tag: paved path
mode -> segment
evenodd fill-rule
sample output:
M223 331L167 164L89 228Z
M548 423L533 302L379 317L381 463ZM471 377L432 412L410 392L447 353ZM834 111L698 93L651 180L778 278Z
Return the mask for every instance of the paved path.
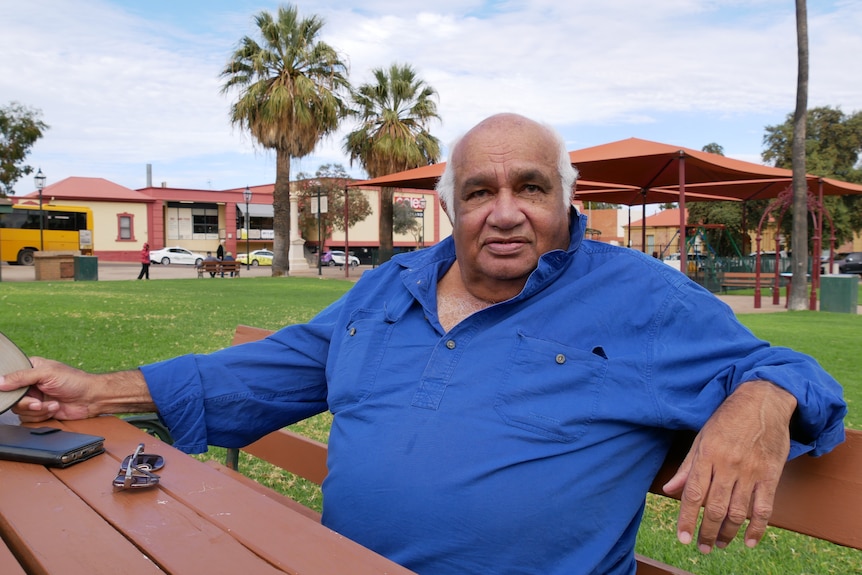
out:
M784 306L784 294L782 293L780 305L773 305L771 296L764 296L761 301L761 308L754 308L754 296L726 295L717 295L717 297L729 305L736 314L757 313L774 313L787 311ZM135 280L140 270L140 264L112 262L98 262L98 281ZM349 277L345 278L345 270L339 267L323 267L320 276L316 267L301 271L291 270L290 275L296 277L319 277L323 279L347 279L356 281L369 266L361 266L349 269ZM193 267L188 265L150 265L150 280L196 278L196 273ZM7 282L35 281L35 268L31 266L11 266L4 263L0 267L0 281ZM271 268L268 266L252 267L242 270L242 277L266 277L271 275ZM857 313L862 315L862 305L859 305Z
M137 263L115 262L100 262L98 264L98 281L136 280L142 264ZM150 280L173 279L195 279L197 275L194 267L190 265L170 265L150 264ZM3 263L0 267L0 281L5 282L35 281L35 266L13 266ZM322 267L320 278L344 279L356 280L361 276L362 272L371 266L361 266L349 269L349 277L345 278L345 272L342 267ZM271 266L250 266L247 270L244 265L240 277L267 277L271 275ZM310 268L306 270L300 271L291 270L290 276L313 277L318 277L318 268Z

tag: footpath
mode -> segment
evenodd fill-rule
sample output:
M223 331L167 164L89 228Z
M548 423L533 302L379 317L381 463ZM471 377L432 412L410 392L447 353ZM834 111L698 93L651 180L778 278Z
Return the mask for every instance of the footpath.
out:
M773 305L771 296L764 296L761 301L761 308L754 308L754 296L715 294L718 298L728 304L736 314L763 313L777 313L786 311L784 294L782 292L779 305ZM98 262L98 281L135 281L140 270L140 264L120 262ZM319 277L323 279L346 279L355 282L369 266L362 266L348 269L346 278L344 268L336 267L322 267L319 274L316 267L305 270L290 270L290 277ZM166 279L193 279L197 277L195 267L188 265L165 265L152 264L150 268L150 282ZM35 266L14 266L3 263L0 267L0 282L18 282L35 281ZM244 267L241 272L241 277L269 277L272 269L268 266L250 266L247 271ZM206 275L200 281L213 280L230 281L230 278L210 278ZM862 315L862 304L857 309L858 314Z

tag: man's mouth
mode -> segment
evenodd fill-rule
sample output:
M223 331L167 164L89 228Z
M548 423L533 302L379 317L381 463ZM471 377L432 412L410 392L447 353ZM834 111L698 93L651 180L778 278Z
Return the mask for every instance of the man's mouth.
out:
M493 254L502 256L514 254L521 250L527 243L525 238L518 237L514 238L489 238L484 243L484 247Z

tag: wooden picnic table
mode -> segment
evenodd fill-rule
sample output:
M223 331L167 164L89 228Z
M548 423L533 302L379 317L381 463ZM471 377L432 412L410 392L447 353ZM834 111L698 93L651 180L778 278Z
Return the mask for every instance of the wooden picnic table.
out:
M277 502L283 496L206 464L179 451L117 417L104 417L72 422L47 422L56 427L105 437L106 453L62 470L34 464L0 460L0 563L3 573L36 575L155 574L243 573L252 574L410 574L407 570L324 527L312 518ZM159 486L133 490L115 490L112 485L122 461L141 441L146 444L145 452L160 454L166 459Z

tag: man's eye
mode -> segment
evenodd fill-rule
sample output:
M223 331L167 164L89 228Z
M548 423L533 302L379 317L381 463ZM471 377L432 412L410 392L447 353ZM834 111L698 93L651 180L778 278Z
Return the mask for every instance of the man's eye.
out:
M467 198L468 200L473 199L479 199L484 198L488 194L487 190L477 190L471 192L467 194Z
M527 193L539 193L543 192L543 188L537 185L532 184L528 184L523 187L523 190Z

